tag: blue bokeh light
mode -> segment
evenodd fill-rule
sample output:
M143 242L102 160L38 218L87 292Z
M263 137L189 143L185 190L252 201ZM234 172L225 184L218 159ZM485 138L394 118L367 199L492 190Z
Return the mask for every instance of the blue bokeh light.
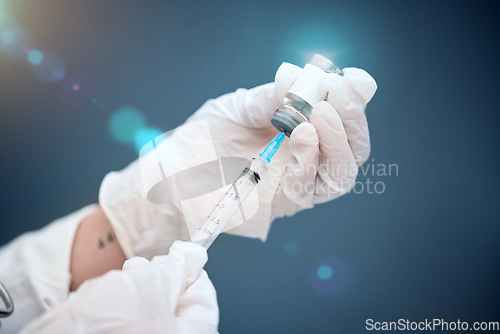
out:
M55 68L57 69L53 69L51 74L52 74L51 76L54 82L62 80L64 77L64 69L60 68Z
M28 54L27 58L29 63L36 66L37 65L38 65L43 61L44 57L43 53L41 51L34 49L36 50L31 50Z
M317 270L317 275L319 279L325 281L331 279L333 276L333 269L329 265L323 264L324 265L320 265Z
M141 111L135 108L131 107L122 107L115 111L112 115L109 122L109 128L110 134L115 141L126 144L129 143L135 145L136 141L136 136L140 131L146 127L146 123L143 115Z
M145 145L149 142L157 137L162 135L162 131L159 131L161 130L154 128L146 127L141 129L140 129L135 133L134 140L134 144L137 152L143 154L147 153L152 147L152 145L146 147ZM146 149L147 148L146 152L144 149Z
M66 65L63 59L58 55L53 53L47 52L42 54L43 57L41 62L37 64L34 64L30 61L34 65L34 71L37 78L41 81L49 84L54 83L60 81L65 77L66 69ZM35 50L30 52L29 57Z
M9 27L1 32L0 41L0 50L5 53L8 57L16 59L26 59L27 54L28 50L33 50L33 44L28 34L23 30L17 27L13 26Z
M330 256L326 256L321 258L320 258L311 266L310 275L310 283L315 292L322 296L326 297L341 293L346 287L350 278L349 270L346 264L340 259Z

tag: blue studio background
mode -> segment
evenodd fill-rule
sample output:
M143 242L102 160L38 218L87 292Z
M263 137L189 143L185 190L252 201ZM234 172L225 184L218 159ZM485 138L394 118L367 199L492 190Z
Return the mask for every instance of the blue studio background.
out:
M360 181L383 182L382 194L354 193L274 223L267 242L228 236L223 237L210 249L207 270L219 294L220 333L363 333L366 318L392 322L400 318L415 320L442 318L446 320L498 321L500 312L499 219L498 207L500 179L498 175L499 120L497 102L499 49L494 47L500 33L494 2L336 1L130 1L0 0L0 19L18 28L11 30L0 22L1 43L0 56L0 172L0 245L24 232L42 227L54 219L96 201L100 182L107 172L120 169L138 156L134 145L117 142L109 132L111 115L125 106L140 111L151 130L166 131L177 127L206 100L242 87L249 88L272 80L282 60L302 65L314 51L331 56L342 67L362 67L376 78L379 89L367 110L373 148L369 163L373 166L397 164L397 174L360 176ZM60 65L59 72L39 73L40 54L34 48ZM9 45L21 36L28 47L25 54L10 52Z

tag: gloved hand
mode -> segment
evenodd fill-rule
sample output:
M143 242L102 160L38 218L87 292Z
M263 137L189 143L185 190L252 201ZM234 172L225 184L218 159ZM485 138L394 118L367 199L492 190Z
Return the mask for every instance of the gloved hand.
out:
M155 257L151 262L143 258L136 257L125 262L122 271L112 271L100 277L87 281L75 292L71 294L67 302L29 323L21 332L25 334L36 333L151 333L217 333L219 313L216 297L216 292L203 267L207 260L207 254L205 249L194 244L177 241L172 246L168 255Z
M319 87L327 99L314 106L310 122L300 124L283 144L273 159L268 173L256 188L258 209L248 215L234 216L231 221L231 233L265 240L271 223L275 218L290 215L347 193L354 185L358 166L368 159L370 151L370 142L365 111L366 105L375 93L377 86L373 78L363 70L355 68L345 68L343 77L333 74L325 75ZM213 193L200 199L187 209L180 204L154 204L148 201L143 185L144 177L156 173L152 171L142 172L137 161L122 171L108 174L102 183L100 195L100 203L111 222L123 250L127 257L139 255L149 257L164 253L175 239L187 240L189 236L187 225L190 231L201 223L221 195ZM270 123L270 119L276 109L283 107L283 98L301 70L301 68L284 62L276 74L275 83L261 86L249 90L241 89L207 102L187 120L183 127L204 122L209 130L217 157L243 157L249 159L258 154L278 132ZM159 144L168 146L171 152L178 147L186 148L192 139L189 131L176 130L173 135ZM170 159L165 169L179 170L178 161L183 159L181 155ZM208 150L201 144L199 149L192 149L192 154L203 156ZM214 176L203 174L198 179L207 179ZM157 164L153 157L153 166Z

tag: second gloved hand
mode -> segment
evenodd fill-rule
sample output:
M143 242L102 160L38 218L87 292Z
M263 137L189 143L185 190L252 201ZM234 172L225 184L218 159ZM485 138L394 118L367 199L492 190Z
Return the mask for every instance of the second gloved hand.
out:
M99 334L104 333L163 333L212 334L217 332L219 313L216 297L216 292L203 267L207 260L207 254L205 249L194 244L178 241L172 245L168 256L157 256L150 262L143 258L136 257L125 262L122 271L112 271L102 276L85 282L76 292L72 293L65 303L29 323L20 333L26 334L35 333L39 334L78 333Z

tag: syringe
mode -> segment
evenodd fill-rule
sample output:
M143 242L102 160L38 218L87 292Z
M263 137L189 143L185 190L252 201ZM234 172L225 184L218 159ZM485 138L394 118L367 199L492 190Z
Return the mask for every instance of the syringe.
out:
M285 137L284 133L280 133L268 144L264 151L250 161L247 167L245 167L241 174L232 184L223 196L217 203L213 209L194 233L191 237L190 241L208 249L222 231L225 226L240 207L251 192L268 170L268 164L283 141Z
M259 156L252 159L250 163L233 183L215 207L191 237L190 241L201 245L208 249L247 197L267 171L269 162L281 144L285 136L290 137L294 129L302 123L309 120L314 105L326 99L319 86L321 79L330 73L343 76L343 71L326 57L316 54L303 69L290 87L284 98L284 108L277 109L270 121L280 133L276 136Z

